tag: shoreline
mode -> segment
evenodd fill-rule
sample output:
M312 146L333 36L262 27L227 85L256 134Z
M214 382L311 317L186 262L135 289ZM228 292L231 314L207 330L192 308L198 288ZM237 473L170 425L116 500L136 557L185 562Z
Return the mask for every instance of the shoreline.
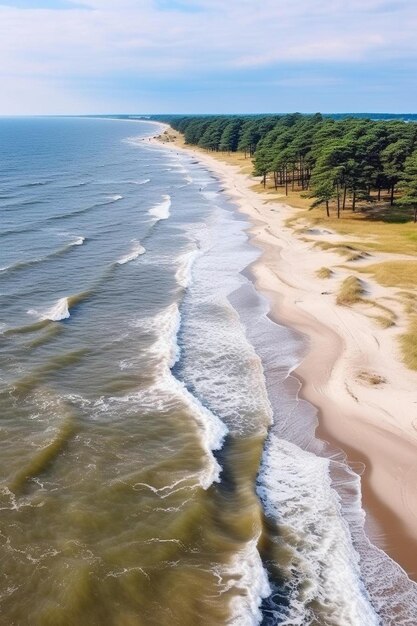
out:
M396 329L378 327L362 306L347 307L336 305L334 284L354 271L354 263L344 270L337 270L335 278L323 280L316 277L315 272L323 266L339 267L342 259L334 252L313 248L310 242L300 240L285 221L298 210L251 189L256 181L241 172L238 167L221 161L193 147L183 147L171 142L161 143L154 138L158 145L191 154L219 177L228 193L251 222L248 232L249 240L261 251L259 258L249 267L255 287L268 298L271 319L302 334L307 341L307 348L299 366L291 373L300 383L300 398L311 403L317 410L316 436L344 453L350 466L360 463L364 468L361 477L362 504L367 516L364 530L372 543L383 550L404 569L412 580L417 581L417 469L415 459L417 448L417 373L407 369L400 360L396 337L406 321L398 309ZM396 290L383 287L366 277L367 289L376 298L393 298ZM384 382L377 384L366 383L358 377L360 371L377 376ZM335 241L344 240L341 235L335 234ZM376 263L375 254L368 263Z

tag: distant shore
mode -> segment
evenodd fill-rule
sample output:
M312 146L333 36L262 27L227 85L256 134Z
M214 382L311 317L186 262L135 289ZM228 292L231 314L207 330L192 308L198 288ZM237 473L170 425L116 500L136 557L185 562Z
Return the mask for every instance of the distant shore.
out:
M177 150L185 149L193 154L222 180L226 192L233 196L240 210L251 218L250 238L263 252L251 269L256 287L270 299L272 318L302 333L308 340L308 353L294 373L302 383L301 396L318 408L317 436L345 452L350 464L363 467L362 480L363 505L367 515L366 531L372 542L385 551L404 569L413 580L417 581L417 379L417 373L406 368L401 361L397 339L398 333L405 330L407 322L400 305L395 307L395 289L382 286L366 278L366 289L375 298L393 298L396 316L396 327L383 328L375 322L365 305L343 306L337 304L335 295L340 283L353 272L335 252L314 247L315 241L343 241L343 236L330 231L311 232L308 240L296 235L286 222L297 210L252 189L258 181L241 172L239 168L173 139L174 133L164 145ZM374 253L371 260L360 260L361 264L402 258L396 254ZM330 269L328 277L318 277L317 272L324 268Z

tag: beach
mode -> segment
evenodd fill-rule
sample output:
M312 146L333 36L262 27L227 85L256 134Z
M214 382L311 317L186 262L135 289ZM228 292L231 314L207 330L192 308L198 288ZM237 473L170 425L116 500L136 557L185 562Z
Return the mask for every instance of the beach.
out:
M329 626L415 625L417 586L412 580L414 556L413 502L407 511L396 486L400 470L411 472L402 494L412 495L413 440L406 436L413 405L414 374L402 367L395 352L402 321L399 305L395 327L376 327L374 316L387 315L390 291L370 284L362 273L363 298L350 307L335 304L343 278L380 257L361 254L356 263L314 246L318 238L341 240L328 230L307 225L297 234L287 221L297 211L251 189L254 180L207 154L157 142L151 137L162 128L141 120L77 119L3 120L0 125L4 155L0 273L2 309L0 318L2 441L0 505L2 576L0 606L4 622L23 624L70 623L220 625L325 624ZM317 278L316 271L326 266L328 278ZM381 305L370 305L371 294Z
M372 543L383 550L404 569L413 580L417 580L417 467L415 461L417 446L417 373L408 369L401 361L398 337L406 329L407 321L394 289L380 286L365 274L360 275L364 290L368 296L379 303L389 302L396 315L396 325L384 329L376 323L374 312L366 302L344 307L336 303L336 296L340 283L350 275L359 275L355 269L383 261L402 259L400 255L374 252L372 256L344 263L338 254L314 246L317 241L343 241L343 236L328 230L311 229L300 238L286 222L297 210L252 189L257 180L202 150L166 143L166 147L175 150L185 149L221 179L225 191L252 222L249 234L252 243L263 252L252 265L250 271L257 289L269 298L271 318L300 332L305 338L305 356L293 373L301 383L300 396L317 407L317 436L330 444L330 449L342 449L350 465L361 477L363 507L366 513L365 530ZM315 274L321 267L331 268L331 278L322 279Z

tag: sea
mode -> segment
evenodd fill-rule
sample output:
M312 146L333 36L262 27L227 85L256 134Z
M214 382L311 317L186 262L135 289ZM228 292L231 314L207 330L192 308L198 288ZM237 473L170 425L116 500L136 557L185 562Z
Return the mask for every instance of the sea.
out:
M249 224L222 187L222 183L195 155L149 141L162 127L156 123L134 120L79 118L1 118L0 133L0 624L7 626L231 626L316 625L343 626L416 625L417 588L402 569L366 537L359 475L348 466L342 453L315 438L316 409L300 398L300 383L293 373L306 351L305 338L270 319L268 300L254 289L251 269L261 251L250 243Z

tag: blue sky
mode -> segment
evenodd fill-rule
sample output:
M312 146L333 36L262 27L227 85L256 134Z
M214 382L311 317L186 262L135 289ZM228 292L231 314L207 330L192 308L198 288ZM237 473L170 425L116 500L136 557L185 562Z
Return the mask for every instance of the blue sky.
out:
M411 0L213 0L0 0L0 76L2 87L0 114L38 114L197 112L279 112L288 111L315 112L416 112L417 94L417 2Z

